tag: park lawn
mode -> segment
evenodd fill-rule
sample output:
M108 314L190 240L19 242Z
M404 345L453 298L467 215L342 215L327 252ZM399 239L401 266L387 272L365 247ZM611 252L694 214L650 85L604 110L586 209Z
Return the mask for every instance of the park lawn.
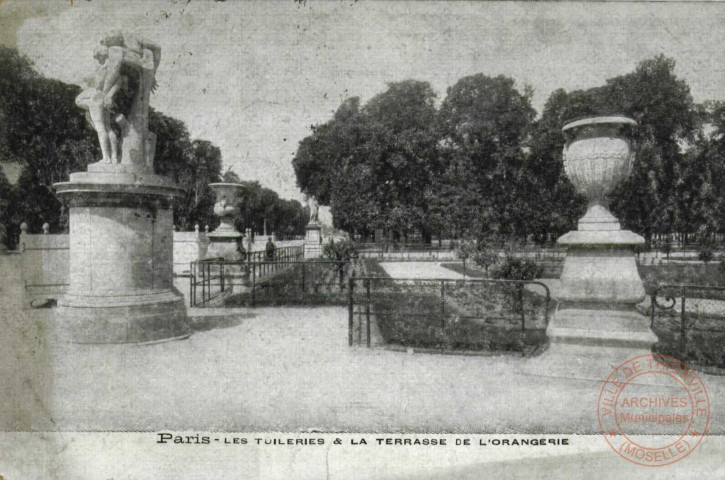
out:
M720 267L719 262L712 262L707 264L701 263L664 263L656 265L638 265L638 270L643 281L646 290L648 294L652 294L658 285L692 285L725 286L725 273ZM709 292L710 298L718 298L725 299L724 295L713 292Z
M447 262L439 264L442 267L471 278L491 278L490 274L486 270L472 262L466 262L466 266L464 270L462 262ZM541 272L540 278L554 279L559 277L561 273L561 269L563 264L563 260L544 260L535 262L542 269Z
M490 278L487 272L472 262L466 262L465 270L462 262L447 262L439 264L442 267L471 278Z
M720 268L719 262L711 262L707 264L701 262L695 263L676 262L672 261L667 263L653 264L644 264L638 263L638 270L644 284L646 293L651 294L658 285L681 285L686 284L716 286L725 286L725 271ZM555 271L559 273L561 261L554 261L549 260L536 262L545 270L541 278L558 278L558 275L552 275ZM485 270L472 262L466 262L465 276L473 278L489 278ZM457 273L464 274L463 265L461 261L440 263L441 266ZM725 295L721 294L717 298L721 297L725 300ZM714 292L709 295L718 295Z

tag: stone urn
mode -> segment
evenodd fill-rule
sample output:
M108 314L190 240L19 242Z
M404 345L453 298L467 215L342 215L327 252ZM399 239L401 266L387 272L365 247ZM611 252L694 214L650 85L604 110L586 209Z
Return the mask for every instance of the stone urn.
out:
M231 261L238 261L242 259L237 251L237 243L242 241L243 235L234 226L234 219L238 214L237 200L244 189L244 185L239 183L213 183L209 185L216 197L216 202L214 208L214 212L220 219L221 223L218 228L208 234L208 238L210 243L207 253L207 258L222 257L226 260Z
M619 223L609 210L607 196L620 182L627 178L631 171L634 158L634 153L630 143L623 131L625 127L637 125L635 121L626 117L615 116L589 118L569 123L562 130L569 138L563 150L564 168L571 182L589 201L587 212L578 222L578 231L613 231L620 230Z

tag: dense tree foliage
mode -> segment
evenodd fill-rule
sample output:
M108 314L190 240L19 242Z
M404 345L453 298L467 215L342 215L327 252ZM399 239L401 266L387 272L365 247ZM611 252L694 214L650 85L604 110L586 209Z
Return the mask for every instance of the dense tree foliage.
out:
M582 116L621 113L639 122L633 138L637 153L632 175L611 194L611 208L625 226L649 238L676 231L704 241L725 230L725 102L694 103L687 83L676 76L674 61L662 55L640 62L632 72L612 78L595 88L574 91L556 90L551 94L538 118L531 105L531 88L519 89L511 78L479 74L464 77L450 87L437 108L436 94L427 82L412 80L393 83L363 105L358 98L345 99L329 121L312 127L311 135L301 141L293 162L299 188L332 210L335 227L367 236L380 227L397 238L419 233L425 241L433 235L484 238L493 235L509 235L545 242L575 227L586 206L564 174L561 152L565 141L560 128L567 122ZM0 218L11 244L24 220L35 233L47 221L55 232L67 228L68 215L51 186L100 157L95 133L74 101L80 88L40 76L18 51L0 45L0 162L21 166L14 186L0 172ZM191 139L184 123L151 109L149 128L157 134L156 171L176 180L187 192L175 205L175 224L182 229L193 229L194 225L216 227L210 182L241 180L231 170L222 175L221 151L208 141ZM289 236L303 234L309 213L299 202L280 199L276 193L254 182L242 182L246 187L240 201L239 227Z
M273 232L279 237L290 237L303 235L309 219L309 211L299 201L282 199L273 190L263 187L256 181L240 181L236 174L227 172L224 176L224 181L241 183L245 187L242 191L238 200L239 216L235 220L235 227L241 231L250 227L254 233L262 233L266 231L270 236Z
M449 89L439 111L439 130L442 154L447 167L443 176L438 177L430 198L442 219L451 214L449 225L451 234L472 234L476 236L499 233L524 235L531 215L522 199L523 186L521 172L524 159L523 141L528 136L535 113L530 104L530 92L520 93L516 88L512 79L502 76L492 78L480 74L462 78ZM439 197L434 192L444 190L447 194Z
M27 59L12 48L0 46L0 154L2 163L21 165L21 174L14 188L2 188L3 202L9 204L3 219L8 231L8 243L12 246L21 222L26 221L32 231L40 231L42 224L48 222L54 230L63 229L61 206L52 189L52 183L68 179L68 172L79 170L100 154L95 140L95 133L88 125L80 109L75 106L74 100L80 89L75 86L44 78L37 73Z
M384 228L406 236L409 231L418 231L429 237L428 203L423 193L438 169L435 94L427 82L405 81L390 84L387 90L371 99L365 106L361 107L357 98L347 99L328 123L313 127L313 135L303 140L293 161L299 184L303 192L316 197L321 204L330 206L336 227L369 235L375 228Z

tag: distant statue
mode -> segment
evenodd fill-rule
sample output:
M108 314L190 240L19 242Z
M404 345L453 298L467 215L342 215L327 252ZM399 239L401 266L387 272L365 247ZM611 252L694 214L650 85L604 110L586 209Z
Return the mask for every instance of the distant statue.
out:
M310 223L319 223L319 205L317 201L314 197L309 197L308 203L310 210Z
M153 170L153 161L156 143L156 135L148 131L148 111L150 94L156 87L155 74L161 59L161 49L159 45L136 34L113 31L104 34L94 53L100 65L96 70L94 86L85 90L76 100L77 104L87 110L92 124L98 133L103 158L101 162L135 166L143 170Z
M236 241L236 260L241 261L245 261L247 258L247 252L243 244L243 237L239 237Z

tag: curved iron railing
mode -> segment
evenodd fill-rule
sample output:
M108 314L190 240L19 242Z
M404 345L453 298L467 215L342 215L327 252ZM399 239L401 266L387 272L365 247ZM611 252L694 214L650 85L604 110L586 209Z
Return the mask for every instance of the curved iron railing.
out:
M680 356L684 358L688 353L688 332L694 329L694 320L690 310L698 311L696 317L701 320L705 318L725 321L725 287L688 284L678 285L666 284L658 286L650 296L650 311L651 321L650 328L654 329L658 312L666 312L670 315L677 315L677 308L679 304L679 341L677 347ZM664 304L659 300L663 298ZM691 305L694 309L688 309Z
M532 330L543 331L548 326L551 303L551 294L547 285L537 281L528 281L485 279L424 279L373 277L356 277L354 273L348 280L348 343L351 347L356 341L355 337L357 332L357 343L371 346L371 324L374 319L394 318L399 324L404 325L408 322L423 325L422 330L429 330L432 336L445 336L458 322L483 324L487 322L502 321L510 326L518 323L519 327L516 342L524 353L525 339L528 332ZM543 293L538 295L543 301L543 322L538 322L535 308L526 308L527 298L526 291L529 286L541 287ZM505 298L498 305L502 309L484 311L484 302L501 296ZM412 307L412 297L419 297L420 301ZM472 299L474 304L463 304ZM529 328L536 323L539 328ZM486 286L495 289L486 291ZM529 291L533 296L537 292ZM529 316L534 316L527 322Z

